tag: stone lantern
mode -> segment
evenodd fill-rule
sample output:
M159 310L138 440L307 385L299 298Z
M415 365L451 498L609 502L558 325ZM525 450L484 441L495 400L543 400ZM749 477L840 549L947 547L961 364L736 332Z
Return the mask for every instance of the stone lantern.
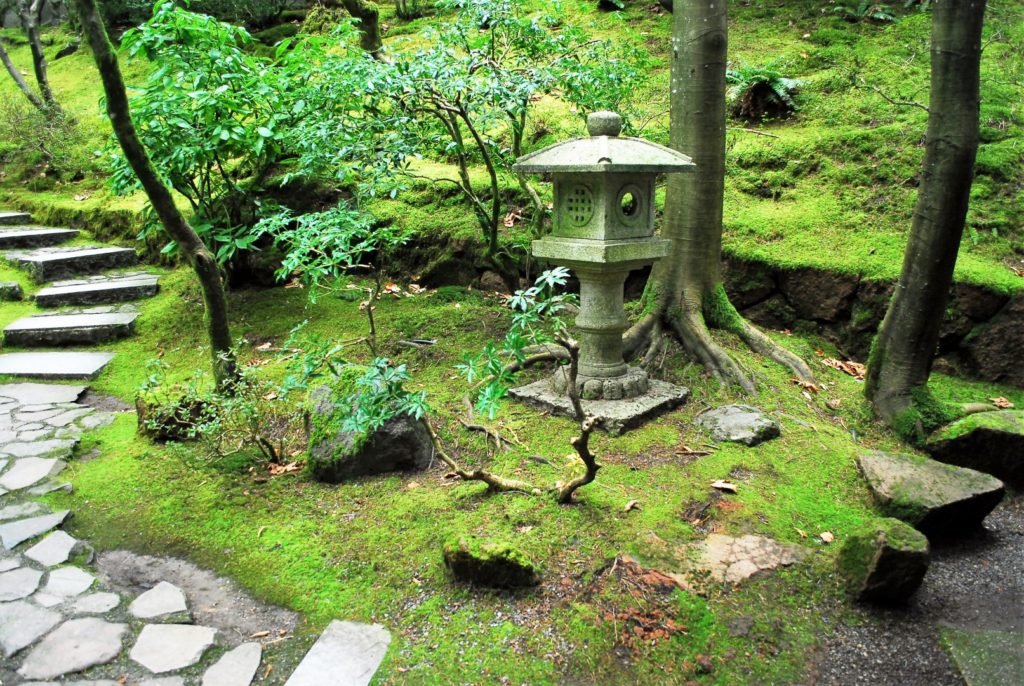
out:
M646 266L668 255L672 241L654 236L655 177L660 173L692 172L696 169L691 159L675 150L637 138L621 137L621 118L613 112L595 112L587 118L589 137L562 142L520 158L512 168L519 173L551 173L554 185L554 220L551 234L532 243L533 256L573 270L580 283L581 310L576 320L581 351L577 386L583 399L602 403L587 410L606 417L616 433L614 416L628 414L618 423L620 431L685 400L687 390L649 379L643 370L627 366L622 357L622 335L628 325L623 305L624 282L630 271ZM514 390L512 395L563 412L569 409L567 375L562 369L552 379Z

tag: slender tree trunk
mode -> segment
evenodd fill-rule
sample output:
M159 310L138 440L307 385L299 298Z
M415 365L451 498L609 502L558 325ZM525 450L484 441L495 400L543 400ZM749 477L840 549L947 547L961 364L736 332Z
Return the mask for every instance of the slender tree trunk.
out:
M932 7L931 86L926 149L922 169L922 177L900 278L869 359L866 392L878 415L893 425L918 435L931 429L923 415L921 403L928 401L926 388L966 218L979 134L979 90L981 45L985 0L935 0Z
M220 389L230 390L239 377L232 349L232 340L229 328L226 296L218 266L213 256L195 231L186 221L176 206L169 190L156 173L145 149L139 139L132 120L124 83L116 55L108 37L96 0L74 0L81 17L83 30L91 46L105 91L107 111L117 138L126 158L139 179L166 232L174 240L197 274L204 294L207 325L213 359L213 373Z
M669 175L663 234L674 241L671 255L655 265L645 294L649 315L626 334L625 346L628 353L636 353L649 340L656 323L663 321L678 335L686 349L723 383L740 385L747 393L754 390L753 382L711 337L708 326L724 329L740 336L752 349L788 367L800 380L813 383L813 375L804 361L779 346L740 316L726 296L722 282L721 263L726 135L725 80L727 61L727 0L687 0L676 5L673 17L670 146L692 157L697 166L695 173Z
M46 59L41 42L38 23L42 8L42 0L23 0L21 7L21 16L23 27L29 42L35 76L42 99L47 109L56 114L61 114L61 109L54 96L48 80Z
M16 67L11 60L2 43L0 43L0 63L1 61L17 86L25 95L33 106L40 110L46 111L46 105L40 97L34 93L25 81Z

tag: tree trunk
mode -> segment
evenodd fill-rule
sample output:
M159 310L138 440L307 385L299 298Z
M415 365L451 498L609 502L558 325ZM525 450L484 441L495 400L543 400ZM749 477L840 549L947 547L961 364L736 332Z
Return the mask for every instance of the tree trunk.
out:
M361 47L373 56L378 56L382 48L382 42L379 17L379 8L375 3L368 0L339 0L351 16L359 20L359 29L361 36Z
M656 322L664 321L680 338L685 348L724 384L739 384L747 393L754 390L753 382L712 338L707 327L722 328L738 335L756 352L767 355L786 366L802 381L813 382L813 375L804 361L783 349L741 317L726 296L720 275L726 139L725 80L727 61L727 2L723 0L688 0L677 5L673 17L670 146L692 157L697 166L695 173L669 175L663 234L674 241L671 255L655 265L645 294L649 315L625 335L627 352L636 353L649 339Z
M920 185L900 278L869 359L865 391L877 414L908 436L919 435L936 427L929 425L927 384L967 213L979 133L979 93L981 42L985 0L936 0L932 5L931 90L925 154Z
M38 23L42 8L42 0L23 0L21 7L21 16L23 27L29 42L35 76L43 102L48 110L55 114L61 114L61 109L54 96L48 80L46 60L40 37Z
M207 325L213 359L213 372L219 388L230 391L239 376L232 349L232 340L229 329L226 297L218 266L213 256L195 231L186 221L176 206L169 190L156 173L145 149L139 139L132 120L125 88L117 57L110 42L95 0L74 0L81 16L83 30L91 46L104 87L107 111L116 136L126 158L139 179L166 232L178 245L182 253L196 272L204 294Z
M46 111L46 105L40 97L35 94L21 76L21 74L11 60L2 43L0 43L0 62L2 62L17 86L25 95L33 106L40 110Z

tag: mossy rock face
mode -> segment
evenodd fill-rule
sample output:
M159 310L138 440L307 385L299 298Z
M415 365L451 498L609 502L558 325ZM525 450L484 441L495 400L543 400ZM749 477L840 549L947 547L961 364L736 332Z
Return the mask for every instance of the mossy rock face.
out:
M1020 487L1024 484L1024 411L1012 411L1008 410L979 413L967 416L940 429L931 436L924 447L934 459L950 464L971 468L990 474L1013 486Z
M445 566L457 580L487 587L510 589L534 586L539 583L539 569L527 555L509 544L500 542L484 541L474 537L465 536L451 539L445 544L443 554Z
M1003 483L990 475L968 469L945 464L921 456L891 454L879 451L874 451L858 457L858 465L882 513L908 523L933 539L975 529L1001 500L1005 492Z
M840 574L847 580L850 596L857 601L891 604L905 603L919 587L929 567L929 547L927 538L920 532L898 519L888 518L872 523L848 537L837 562Z

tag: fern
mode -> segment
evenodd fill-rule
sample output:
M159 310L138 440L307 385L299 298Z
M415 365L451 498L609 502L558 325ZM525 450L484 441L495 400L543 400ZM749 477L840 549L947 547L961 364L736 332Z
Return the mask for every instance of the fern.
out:
M782 118L787 117L797 110L797 104L794 97L801 85L801 81L783 76L780 63L775 62L762 66L750 66L744 65L727 70L727 99L734 117L754 121L759 121L765 118Z

